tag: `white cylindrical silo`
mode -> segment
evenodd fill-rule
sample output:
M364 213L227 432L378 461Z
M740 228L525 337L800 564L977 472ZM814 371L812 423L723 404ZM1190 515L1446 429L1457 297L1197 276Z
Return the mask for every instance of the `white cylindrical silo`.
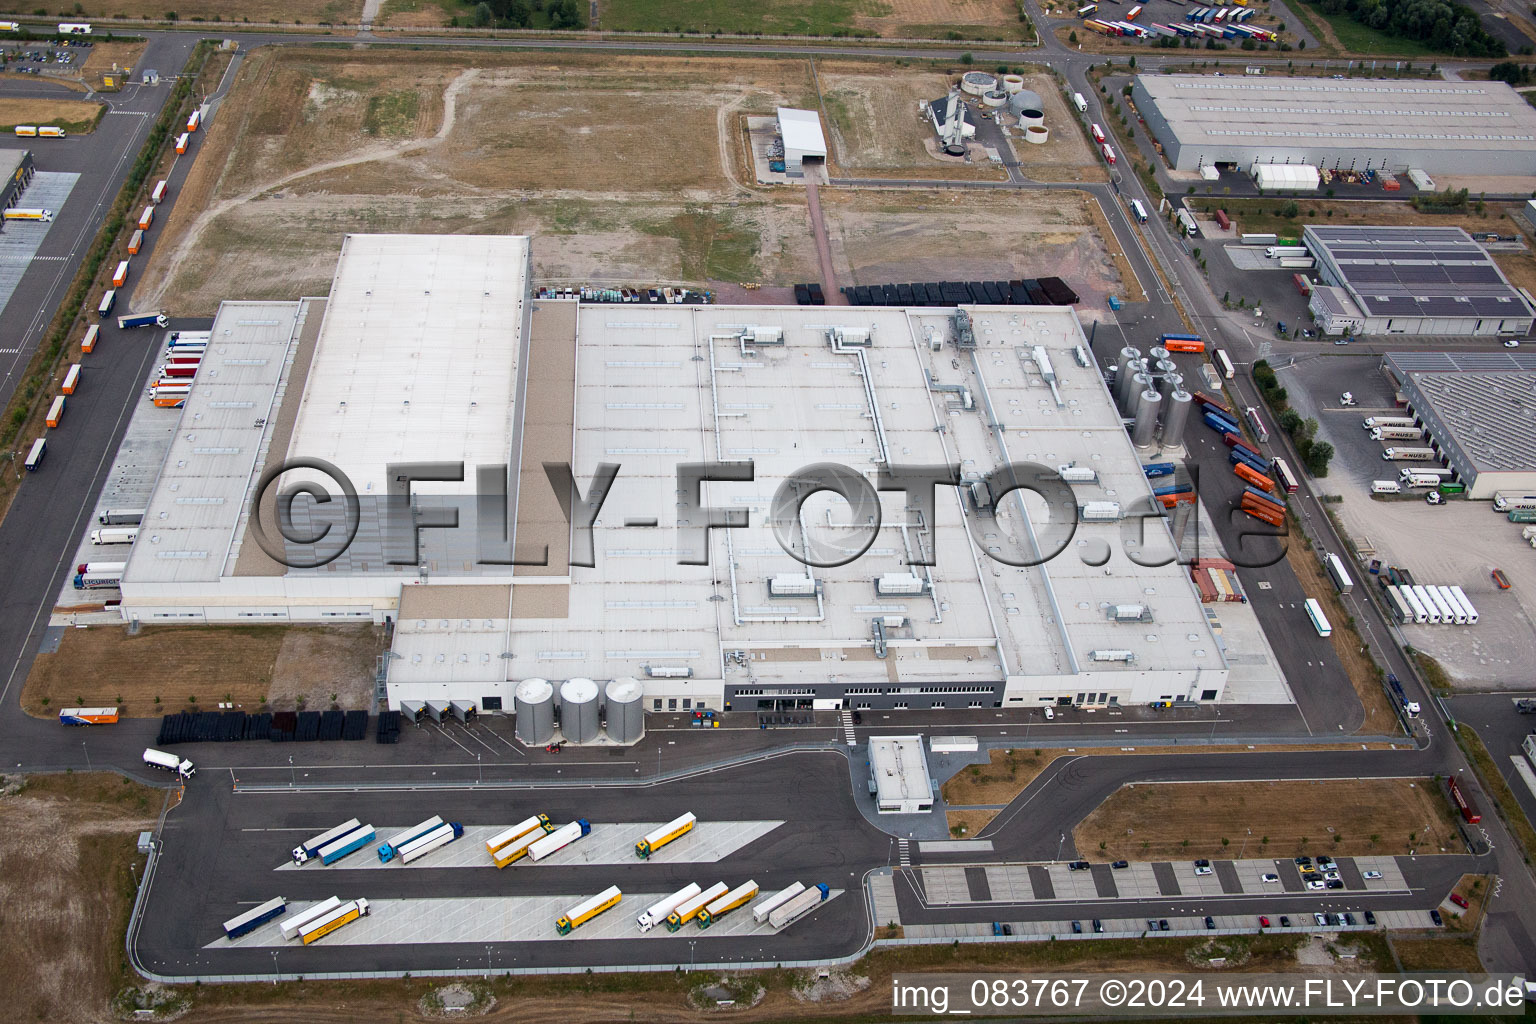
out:
M1136 416L1132 434L1133 443L1139 448L1151 448L1155 438L1158 414L1162 403L1162 398L1156 391L1149 388L1140 392L1136 398Z
M1001 77L1000 83L1003 91L1009 94L1016 94L1022 92L1024 88L1024 80L1021 76L1013 74L1006 74Z
M547 680L540 678L529 678L518 683L514 689L515 723L515 732L519 740L530 745L541 745L550 742L554 732L554 688Z
M608 737L616 743L629 744L639 741L644 733L643 686L637 679L630 677L619 677L609 682L605 689L606 730Z
M1161 445L1165 448L1174 448L1182 445L1184 434L1193 402L1191 394L1181 389L1175 389L1164 403L1164 422L1160 439Z
M598 686L592 679L578 677L568 680L561 685L559 694L561 731L566 741L574 743L587 743L597 738L599 730Z
M1025 132L1025 141L1031 144L1042 145L1049 141L1049 129L1042 125L1038 124L1031 124L1026 127Z
M996 88L996 79L991 75L984 72L972 71L964 74L961 79L960 86L963 92L975 96L979 96Z

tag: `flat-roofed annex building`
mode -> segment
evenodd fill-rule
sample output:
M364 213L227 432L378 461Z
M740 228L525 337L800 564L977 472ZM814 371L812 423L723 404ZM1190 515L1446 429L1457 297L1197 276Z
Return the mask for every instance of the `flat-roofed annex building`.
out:
M1382 367L1401 390L1409 409L1429 434L1430 442L1441 454L1441 460L1466 485L1468 498L1488 500L1498 491L1536 494L1536 353L1509 352L1391 352L1383 357Z
M1133 82L1133 98L1154 137L1162 143L1170 166L1184 172L1208 166L1235 165L1246 172L1254 164L1306 164L1329 169L1408 171L1415 168L1432 174L1529 175L1536 173L1536 112L1521 95L1502 82L1304 78L1279 75L1235 76L1141 74Z
M388 666L389 700L473 700L480 709L510 708L517 681L639 678L648 710L864 707L892 710L1220 700L1229 674L1224 653L1187 574L1173 559L1173 539L1070 307L968 307L963 323L951 309L603 305L528 298L528 239L473 236L348 236L328 301L225 303L123 580L123 617L143 622L394 621L396 645ZM831 462L873 483L885 467L957 464L968 482L1012 462L1052 480L1071 469L1072 502L1049 506L1026 490L986 503L970 488L937 487L931 513L899 490L878 491L878 517L822 492L806 500L788 533L858 554L842 564L808 565L790 554L770 518L778 488L804 468ZM361 511L355 539L343 555L314 568L281 565L255 542L248 511L259 477L288 458L318 455L351 478ZM706 565L681 557L696 548L679 522L679 464L750 463L751 479L703 483L699 500L743 519L744 527L708 531ZM585 495L600 463L620 467L592 531L593 565L569 564L571 533L543 467L569 463ZM380 501L408 463L462 461L463 482L422 481L411 488L418 553L403 565ZM335 510L299 500L293 517L306 534ZM1119 519L1076 522L1079 504L1119 508ZM261 520L272 528L274 497L267 489ZM451 510L457 528L426 521ZM281 478L322 480L312 469Z
M1404 335L1524 336L1531 331L1536 312L1488 254L1466 231L1459 227L1413 226L1304 226L1303 240L1325 285L1314 288L1309 307L1325 334Z

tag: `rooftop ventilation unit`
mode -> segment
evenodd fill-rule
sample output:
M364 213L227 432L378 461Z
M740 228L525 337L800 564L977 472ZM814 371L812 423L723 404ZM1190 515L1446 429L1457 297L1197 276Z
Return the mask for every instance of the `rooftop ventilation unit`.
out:
M743 344L764 345L784 345L783 327L756 325L742 327L739 337Z
M1108 608L1107 617L1114 622L1132 622L1139 623L1150 622L1152 618L1151 611L1146 605L1136 604L1128 605L1113 605Z
M1085 522L1104 521L1117 521L1122 518L1121 507L1118 502L1095 501L1085 503L1079 507L1079 520Z
M885 573L875 580L877 596L918 596L927 592L927 582L917 575L908 573Z
M1133 651L1121 649L1100 649L1089 652L1092 661L1099 662L1121 662L1129 664L1135 661L1135 655Z
M691 668L683 666L656 666L646 665L641 668L648 678L690 678L694 672Z
M867 347L873 344L873 327L862 328L846 327L834 327L829 329L829 339L834 348L842 346L856 346Z
M786 597L791 598L814 597L820 589L819 582L807 575L799 574L777 574L769 580L769 597Z
M1091 467L1070 465L1063 465L1058 467L1058 474L1062 481L1096 483L1098 480L1098 472Z

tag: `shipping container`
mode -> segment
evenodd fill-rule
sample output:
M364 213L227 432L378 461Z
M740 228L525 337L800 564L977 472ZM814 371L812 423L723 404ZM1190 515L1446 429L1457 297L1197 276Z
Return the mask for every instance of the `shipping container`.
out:
M40 468L46 453L46 439L38 438L33 443L24 464L25 471L32 472Z
M120 709L116 707L97 707L93 708L76 707L60 709L59 720L62 725L83 726L103 724L116 724L120 717Z
M104 294L98 306L98 316L105 319L110 313L115 303L116 294L115 289L109 289Z
M112 283L115 288L119 288L125 285L128 277L130 264L128 260L121 260L117 266L112 278Z
M142 229L135 229L128 244L128 251L130 255L137 255L141 250L143 243L144 233Z
M369 906L367 899L359 899L340 906L323 915L308 922L299 929L299 936L303 944L307 945L368 914Z
M1214 215L1215 219L1222 230L1230 230L1231 226L1230 220L1225 210L1217 209Z
M1470 824L1478 824L1481 820L1481 814L1477 806L1464 791L1454 776L1449 776L1447 782L1451 799L1464 821Z
M1243 462L1233 466L1233 473L1248 484L1266 492L1272 492L1275 488L1275 483L1266 476L1262 475Z
M159 180L151 194L151 202L155 204L161 203L167 195L168 183L166 180Z
M152 225L154 213L154 205L144 207L136 227L141 230L148 230Z
M61 390L64 395L73 395L78 388L81 371L81 365L77 363L69 366L61 385Z
M194 109L191 113L186 123L186 132L191 133L197 131L201 124L201 109Z
M186 153L188 145L188 134L184 133L177 138L175 145L175 151L178 155Z
M1245 233L1240 235L1240 240L1243 245L1257 245L1271 246L1276 244L1278 240L1277 234L1269 233Z
M65 409L66 401L65 396L61 395L55 397L46 415L46 427L55 428L60 425Z
M1086 112L1087 105L1085 99L1081 93L1073 93L1073 102L1080 114Z
M81 348L82 352L88 354L94 351L94 348L99 337L99 325L92 323L87 329L81 343Z
M1336 587L1341 594L1347 594L1353 591L1353 581L1343 561L1335 554L1329 553L1325 559L1325 566Z

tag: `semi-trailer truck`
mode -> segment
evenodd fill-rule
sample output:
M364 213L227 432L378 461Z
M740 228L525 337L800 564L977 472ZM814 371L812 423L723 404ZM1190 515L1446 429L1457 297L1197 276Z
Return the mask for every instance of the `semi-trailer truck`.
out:
M96 707L92 708L77 707L60 709L59 720L62 725L81 726L103 724L116 724L119 720L119 707Z
M380 861L386 863L399 853L400 848L414 840L436 829L445 823L441 817L433 816L417 825L396 834L379 846L377 851Z
M165 313L153 313L120 317L118 321L119 329L130 329L154 326L162 328L169 326L169 320Z
M354 818L305 842L291 851L291 856L295 863L302 864L318 855L322 848L360 828L362 822Z
M584 923L619 904L623 894L617 886L610 886L602 892L579 904L569 910L556 921L556 930L559 935L566 935Z
M672 932L678 931L684 924L693 919L710 903L729 892L729 888L722 880L678 905L665 919L666 928Z
M1232 466L1235 475L1250 485L1266 492L1272 492L1275 487L1274 482L1269 478L1259 473L1244 462L1240 461Z
M788 887L759 901L752 909L753 917L757 924L764 924L772 912L786 902L805 890L804 884L798 881L793 883Z
M1416 427L1416 420L1411 417L1382 417L1368 417L1363 420L1363 428L1368 432L1379 428L1392 427L1396 428L1403 427Z
M663 923L672 912L684 902L700 894L702 890L698 883L691 883L683 888L655 903L637 918L637 924L641 933L648 932L658 924Z
M826 884L818 883L785 902L770 913L768 919L770 926L776 931L781 930L812 911L830 896L829 888Z
M363 825L317 851L323 866L328 866L371 843L377 837L372 825Z
M223 923L227 938L233 940L251 932L265 923L285 913L287 906L287 898L279 896L272 899Z
M151 748L146 748L142 755L143 763L151 767L171 772L178 775L183 780L191 778L195 774L196 768L190 760L178 758L171 754Z
M73 582L74 589L81 590L97 590L118 588L121 584L121 571L111 573L101 573L93 574L83 573L75 575Z
M537 862L557 852L578 839L590 835L591 827L588 821L583 818L569 823L535 841L528 849L530 859Z
M53 221L54 215L52 211L44 208L26 208L12 207L3 211L3 220L8 221L26 221L42 223L49 223Z
M464 833L463 824L456 822L447 822L432 831L399 848L397 854L402 864L408 864L462 837Z
M1426 447L1400 447L1394 446L1386 448L1383 454L1383 459L1389 461L1433 461L1436 457L1435 449Z
M486 842L487 853L494 857L497 852L514 841L535 831L542 833L551 827L548 815L537 814L490 837Z
M749 880L708 904L697 916L700 929L707 929L716 919L756 898L759 892L759 887L755 881Z
M660 848L690 832L698 820L692 812L684 814L648 833L635 843L635 854L641 859L647 859Z
M283 939L289 941L296 937L303 926L339 907L342 902L339 897L333 896L310 906L287 917L279 926L279 931Z
M327 913L308 922L300 928L299 935L303 944L308 945L369 913L369 902L362 898L343 904Z
M104 526L112 526L129 525L136 526L140 524L145 513L145 509L107 509L98 515L98 523Z
M527 855L533 844L554 830L554 826L546 822L534 829L501 846L492 855L493 864L499 869L503 869Z
M1335 554L1329 553L1324 561L1328 572L1340 594L1349 594L1353 588L1353 582L1342 560Z

